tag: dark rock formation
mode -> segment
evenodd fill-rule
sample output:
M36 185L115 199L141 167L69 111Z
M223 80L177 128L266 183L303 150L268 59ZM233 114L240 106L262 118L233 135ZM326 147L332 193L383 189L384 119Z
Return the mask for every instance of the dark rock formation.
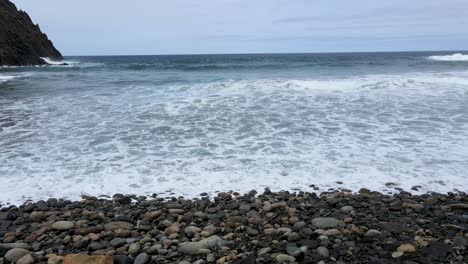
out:
M30 65L47 64L41 57L48 57L52 59L59 60L63 59L61 54L53 45L46 35L42 33L38 25L34 25L27 13L23 11L19 11L14 4L7 0L0 0L0 65Z

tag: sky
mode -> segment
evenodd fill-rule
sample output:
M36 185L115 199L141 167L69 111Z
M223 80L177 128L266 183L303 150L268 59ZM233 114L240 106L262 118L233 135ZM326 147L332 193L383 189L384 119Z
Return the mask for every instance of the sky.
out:
M441 50L468 50L468 0L395 0L389 1L367 0L164 0L85 0L75 1L53 0L11 0L21 9L27 12L49 37L64 55L143 55L168 54L259 53L322 52Z

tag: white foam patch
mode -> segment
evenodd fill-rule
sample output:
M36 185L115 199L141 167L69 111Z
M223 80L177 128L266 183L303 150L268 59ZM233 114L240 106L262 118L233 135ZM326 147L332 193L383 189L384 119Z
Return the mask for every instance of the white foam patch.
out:
M468 61L468 55L463 54L459 53L456 53L451 55L435 56L430 56L427 58L431 60L442 61Z
M3 75L0 75L0 83L5 82L7 81L15 78L15 76L11 76L5 75L1 76Z
M406 191L419 184L421 192L431 191L446 192L455 190L468 191L468 104L468 72L446 73L417 73L398 75L373 75L339 79L283 80L249 80L164 86L146 85L99 85L100 89L77 89L72 93L54 93L10 99L0 97L0 161L0 201L14 203L53 197L77 199L83 194L97 195L118 193L176 195L194 197L203 192L264 190L267 186L273 190L297 190L312 191L311 183L323 190L340 187L356 190L363 187L385 192L395 191L384 184L391 181Z
M81 63L78 61L60 60L54 60L47 57L41 57L46 63L52 66L72 66L76 64L77 64Z
M7 75L1 75L0 73L0 83L2 83L12 80L16 78L26 77L30 75L31 74L23 74Z

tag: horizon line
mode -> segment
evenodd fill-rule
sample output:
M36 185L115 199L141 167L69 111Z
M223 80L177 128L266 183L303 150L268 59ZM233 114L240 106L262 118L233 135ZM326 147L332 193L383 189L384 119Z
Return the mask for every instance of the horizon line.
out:
M215 55L270 55L293 54L341 54L364 53L404 53L417 52L421 53L428 52L468 52L468 50L461 50L458 49L454 50L404 50L382 51L341 51L319 52L262 52L254 53L256 52L224 53L179 53L157 54L119 54L97 55L62 55L65 57L105 57L122 56L120 57L129 56L192 56Z

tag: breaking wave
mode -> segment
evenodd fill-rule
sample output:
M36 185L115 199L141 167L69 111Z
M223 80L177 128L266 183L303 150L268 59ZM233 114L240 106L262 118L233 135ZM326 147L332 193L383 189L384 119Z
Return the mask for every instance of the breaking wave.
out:
M433 56L429 56L428 59L438 61L468 61L468 55L463 54L459 53L454 53L456 54L449 55Z
M80 61L76 61L58 60L54 60L50 58L46 57L40 57L48 64L54 66L68 66L76 64L80 63L78 62Z

